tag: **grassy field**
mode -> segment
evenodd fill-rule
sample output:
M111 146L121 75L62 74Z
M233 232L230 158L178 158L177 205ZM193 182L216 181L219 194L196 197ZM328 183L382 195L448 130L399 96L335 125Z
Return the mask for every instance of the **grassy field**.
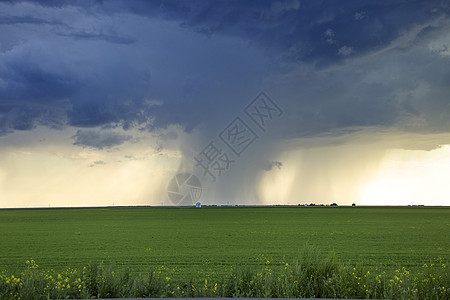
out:
M450 299L450 275L448 271L450 215L450 208L412 207L212 207L208 208L121 208L0 210L0 299L68 299L139 297L269 297L294 298L301 297L393 299Z
M174 268L179 277L189 277L194 273L228 273L232 266L261 266L268 262L275 268L296 257L306 244L313 245L322 253L334 251L340 260L351 264L360 261L369 266L383 266L388 269L399 267L416 268L439 257L445 260L450 259L450 208L414 207L205 207L200 209L188 208L113 208L65 209L0 210L0 270L8 272L21 271L25 266L25 261L33 259L43 268L58 270L67 267L80 267L94 261L117 266L128 265L135 271L144 271L152 267Z

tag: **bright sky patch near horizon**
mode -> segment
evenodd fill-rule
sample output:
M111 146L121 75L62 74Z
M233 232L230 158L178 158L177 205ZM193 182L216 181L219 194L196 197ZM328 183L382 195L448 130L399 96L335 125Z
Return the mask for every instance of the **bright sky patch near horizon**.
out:
M202 183L202 204L271 204L326 203L374 205L450 205L450 193L447 183L450 173L450 4L440 1L272 1L72 1L0 1L0 207L36 207L132 205L173 205L167 194L167 184L178 172L194 173ZM213 182L196 163L194 159L213 139L233 161ZM238 156L220 142L220 134L238 116L259 136ZM244 109L261 91L265 91L283 111L262 130L246 117Z

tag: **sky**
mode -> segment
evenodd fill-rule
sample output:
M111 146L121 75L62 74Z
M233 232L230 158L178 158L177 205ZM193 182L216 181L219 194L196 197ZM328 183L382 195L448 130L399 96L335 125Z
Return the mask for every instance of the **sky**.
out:
M0 208L35 207L144 205L191 205L196 201L206 204L302 204L306 203L374 205L450 205L450 48L450 5L448 1L382 0L378 1L296 0L264 1L157 1L130 0L80 1L0 1ZM174 188L169 182L176 177L175 192L184 198L173 198L167 191ZM179 178L197 177L200 185Z

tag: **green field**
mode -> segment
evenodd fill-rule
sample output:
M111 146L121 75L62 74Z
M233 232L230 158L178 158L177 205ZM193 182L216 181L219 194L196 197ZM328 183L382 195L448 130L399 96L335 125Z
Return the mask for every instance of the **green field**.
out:
M0 210L0 271L18 272L25 268L25 260L34 259L41 268L63 269L68 266L79 267L95 261L116 266L128 265L135 271L144 271L152 267L164 266L176 270L180 277L187 277L199 272L227 273L232 266L262 266L268 259L274 267L295 258L306 244L314 246L321 252L334 251L341 261L355 263L359 261L368 266L383 266L388 269L400 266L412 269L439 257L445 260L450 259L450 208L416 207L205 207L200 209L190 208L112 208L64 209Z

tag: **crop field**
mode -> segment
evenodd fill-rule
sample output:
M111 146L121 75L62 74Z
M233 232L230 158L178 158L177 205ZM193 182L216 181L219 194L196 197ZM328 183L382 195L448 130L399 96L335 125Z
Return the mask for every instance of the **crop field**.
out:
M367 266L381 266L388 269L400 266L411 268L418 267L436 258L450 259L450 208L416 207L204 207L199 209L191 208L105 208L6 210L0 211L0 264L2 271L15 272L23 269L27 260L34 259L41 267L56 270L68 267L79 267L95 261L106 265L129 266L134 272L162 266L173 269L183 278L199 272L227 273L234 266L254 266L270 264L275 268L295 259L306 244L314 246L319 252L327 253L333 251L340 260L351 264L360 262Z
M109 208L0 210L0 299L71 299L133 297L298 297L404 299L450 299L450 276L448 271L449 249L450 209L427 207L216 207L190 208Z

